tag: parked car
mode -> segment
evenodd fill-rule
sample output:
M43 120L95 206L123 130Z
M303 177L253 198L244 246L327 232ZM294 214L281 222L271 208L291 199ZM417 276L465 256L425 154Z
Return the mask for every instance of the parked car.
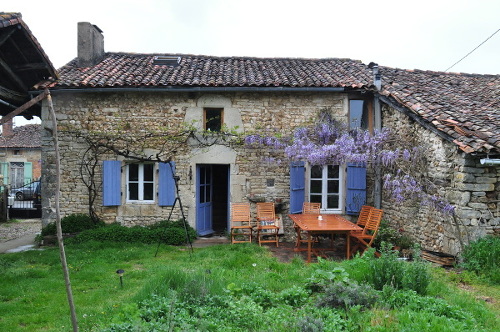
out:
M11 189L11 195L13 195L14 196L16 200L20 201L25 200L33 200L36 189L40 186L40 181L36 181L31 183L30 183L18 188L15 188Z

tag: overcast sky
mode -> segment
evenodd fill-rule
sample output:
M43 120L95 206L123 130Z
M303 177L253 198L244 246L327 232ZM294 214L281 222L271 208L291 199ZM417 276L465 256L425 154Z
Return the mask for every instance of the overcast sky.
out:
M446 70L500 29L500 0L423 0L415 1L393 0L359 0L355 1L321 0L246 0L86 0L82 1L58 0L11 0L1 5L0 11L19 12L57 69L77 56L77 23L84 21L97 25L104 33L105 52L176 53L223 56L337 58L349 58L391 67L440 71ZM449 71L484 74L500 74L500 31Z

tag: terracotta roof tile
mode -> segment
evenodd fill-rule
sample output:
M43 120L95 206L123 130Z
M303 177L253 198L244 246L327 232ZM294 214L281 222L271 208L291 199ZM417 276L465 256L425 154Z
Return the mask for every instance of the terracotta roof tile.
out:
M14 127L12 135L4 137L2 136L0 140L0 148L41 148L41 128L40 124L29 124L22 126Z
M380 72L382 76L382 94L393 98L410 110L416 113L440 130L450 135L459 148L468 153L476 152L481 153L500 153L500 75L485 75L408 70L380 67Z
M76 59L59 70L61 78L59 82L52 84L53 88L118 87L176 86L181 87L340 87L367 88L372 86L371 76L365 65L358 61L347 59L252 58L248 57L218 57L194 55L167 55L182 57L179 66L159 65L153 64L154 57L159 54L107 53L104 59L93 67L76 68Z
M75 59L59 70L60 80L50 84L52 89L83 88L160 87L274 87L320 88L328 87L373 89L371 70L359 61L335 58L325 59L226 57L218 57L198 55L163 54L107 53L104 59L93 67L77 68ZM389 97L420 116L439 130L445 133L466 153L500 153L500 75L488 75L462 74L412 70L404 70L385 67L380 67L382 82L381 94ZM157 65L152 62L157 55L181 57L180 65Z

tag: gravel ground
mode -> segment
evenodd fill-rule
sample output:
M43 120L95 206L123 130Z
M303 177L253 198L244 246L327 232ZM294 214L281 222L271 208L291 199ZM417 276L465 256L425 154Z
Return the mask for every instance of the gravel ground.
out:
M4 242L24 236L24 235L40 233L41 231L41 219L25 219L16 222L0 223L0 242Z

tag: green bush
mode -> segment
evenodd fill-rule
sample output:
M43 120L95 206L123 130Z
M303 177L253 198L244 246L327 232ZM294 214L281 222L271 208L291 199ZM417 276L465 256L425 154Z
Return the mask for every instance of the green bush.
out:
M472 242L464 248L462 255L463 260L462 265L465 269L469 270L486 277L493 283L500 284L500 237L496 236L487 236Z
M382 254L380 258L371 258L368 265L369 267L368 272L365 278L376 290L382 290L384 286L388 285L396 289L407 289L416 291L418 294L425 295L431 278L429 273L427 264L418 258L413 263L398 259L398 252L390 250L387 246L383 246L382 250ZM416 258L421 255L415 255Z
M104 226L106 224L100 220L96 222L89 216L85 214L72 214L67 216L66 216L61 219L61 227L63 233L77 233L86 230L93 229ZM57 232L55 223L51 223L42 228L41 234L42 236L51 235L56 235Z
M181 245L187 243L186 234L182 220L172 222L162 221L156 224L149 226L138 226L128 227L117 224L112 224L102 227L83 231L73 238L68 239L67 243L81 243L90 241L111 242L141 243L152 244L161 242L170 245ZM188 226L188 233L191 241L196 238L196 234L195 230Z
M326 306L338 308L345 308L355 306L360 306L369 308L378 300L378 294L369 284L358 284L353 281L348 283L340 282L336 282L328 286L318 300L317 306L320 307Z
M382 246L383 242L389 243L393 246L397 246L401 249L410 249L415 243L411 237L400 230L399 231L390 226L389 222L385 220L382 220L376 237L374 241L373 246L379 250Z

